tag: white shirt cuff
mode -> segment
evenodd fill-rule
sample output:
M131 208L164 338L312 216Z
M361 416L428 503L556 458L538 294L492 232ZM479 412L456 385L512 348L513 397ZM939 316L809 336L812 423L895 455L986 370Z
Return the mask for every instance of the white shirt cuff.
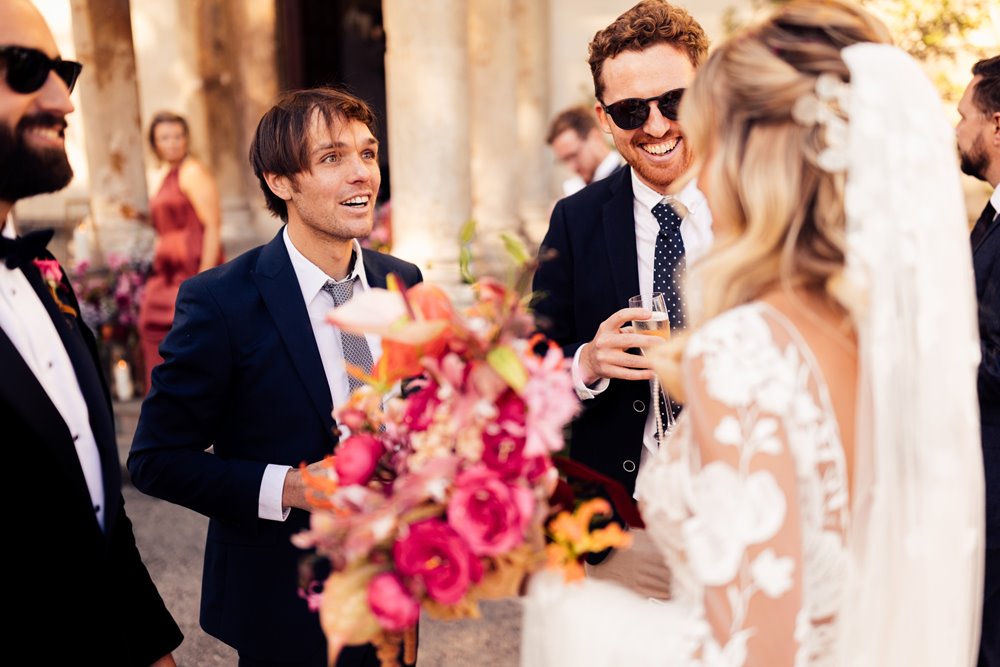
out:
M282 465L268 464L262 478L258 501L258 517L264 520L285 521L291 509L282 507L283 486L286 474L292 468Z
M574 355L571 368L572 377L575 390L580 400L586 400L594 398L607 389L610 383L610 378L600 378L592 386L588 386L583 382L580 368L580 359L581 353L586 344L579 347Z

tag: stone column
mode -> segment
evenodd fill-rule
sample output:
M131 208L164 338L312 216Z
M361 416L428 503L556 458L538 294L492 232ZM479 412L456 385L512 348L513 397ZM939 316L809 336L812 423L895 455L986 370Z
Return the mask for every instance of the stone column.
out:
M470 115L466 34L468 26L465 0L383 0L383 14L387 40L386 62L389 141L391 145L393 253L420 266L426 279L458 292L461 281L458 270L459 230L470 217L469 122Z
M502 279L509 267L500 237L502 231L517 233L519 226L519 184L522 167L518 148L519 92L518 74L519 70L518 27L515 22L515 0L469 0L469 36L471 143L472 214L477 223L476 258L476 272L480 275L492 275Z
M86 111L85 131L91 187L91 218L96 227L99 246L105 257L112 253L138 257L150 254L153 236L150 228L123 215L123 210L147 211L148 205L143 158L143 146L130 15L130 0L72 0L71 5L77 57L86 67L79 83L82 108Z
M519 216L522 224L521 233L532 246L539 245L547 230L549 212L552 202L550 184L553 161L545 140L548 126L549 92L548 63L549 23L549 0L513 0L517 33L517 126L519 161L518 169L520 196Z
M250 141L259 118L273 102L277 91L277 75L275 59L275 12L273 0L195 0L198 31L198 67L203 87L202 92L209 130L206 157L218 181L222 200L223 220L222 235L227 257L232 257L270 238L272 229L258 229L256 209L262 210L263 200L251 171L247 157ZM251 202L262 205L252 209Z

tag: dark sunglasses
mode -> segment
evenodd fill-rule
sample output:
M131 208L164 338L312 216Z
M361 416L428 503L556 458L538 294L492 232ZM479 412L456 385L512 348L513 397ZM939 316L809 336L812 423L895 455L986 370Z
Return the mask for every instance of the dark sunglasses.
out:
M14 91L20 94L28 94L37 91L45 84L50 72L54 71L65 83L69 92L73 90L76 81L82 70L80 63L59 58L53 59L36 49L16 46L2 46L0 50L0 58L5 64L7 85Z
M635 98L627 98L606 106L602 101L601 106L619 128L623 130L634 130L640 128L647 120L650 112L649 103L655 101L661 114L672 121L676 121L678 117L678 108L685 90L684 88L677 88L666 92L658 96L645 99Z

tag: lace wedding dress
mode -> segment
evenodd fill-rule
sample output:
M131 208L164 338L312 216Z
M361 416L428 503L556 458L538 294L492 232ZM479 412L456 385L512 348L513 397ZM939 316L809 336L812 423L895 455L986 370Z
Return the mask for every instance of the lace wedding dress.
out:
M848 486L845 459L828 390L816 360L792 324L780 312L760 302L726 312L693 334L684 359L685 376L698 377L702 395L691 396L675 434L642 469L636 486L648 531L665 556L673 576L672 601L652 602L615 586L589 580L575 589L547 577L537 581L525 603L522 665L744 665L749 637L780 652L786 636L795 637L794 665L833 665L835 633L846 559L845 542L848 518ZM713 461L703 465L694 438L714 451Z

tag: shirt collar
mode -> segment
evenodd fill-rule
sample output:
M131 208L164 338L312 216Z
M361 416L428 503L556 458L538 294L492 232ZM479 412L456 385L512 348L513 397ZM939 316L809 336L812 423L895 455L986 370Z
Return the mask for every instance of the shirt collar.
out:
M288 237L287 225L283 230L282 237L305 302L309 304L321 290L327 281L342 282L358 278L364 289L368 289L368 284L363 261L362 249L357 239L353 239L354 264L350 273L341 281L336 281L305 257L294 245Z
M998 184L994 190L990 199L990 201L993 206L994 210L1000 213L1000 184Z
M6 219L6 223L0 233L4 238L14 239L17 235L12 216L8 216Z
M691 215L687 217L694 220L697 224L711 227L711 217L708 210L707 201L702 193L698 188L697 179L692 179L675 196L688 210ZM664 196L647 186L639 177L634 168L630 167L631 171L634 198L645 208L650 211L663 200Z

